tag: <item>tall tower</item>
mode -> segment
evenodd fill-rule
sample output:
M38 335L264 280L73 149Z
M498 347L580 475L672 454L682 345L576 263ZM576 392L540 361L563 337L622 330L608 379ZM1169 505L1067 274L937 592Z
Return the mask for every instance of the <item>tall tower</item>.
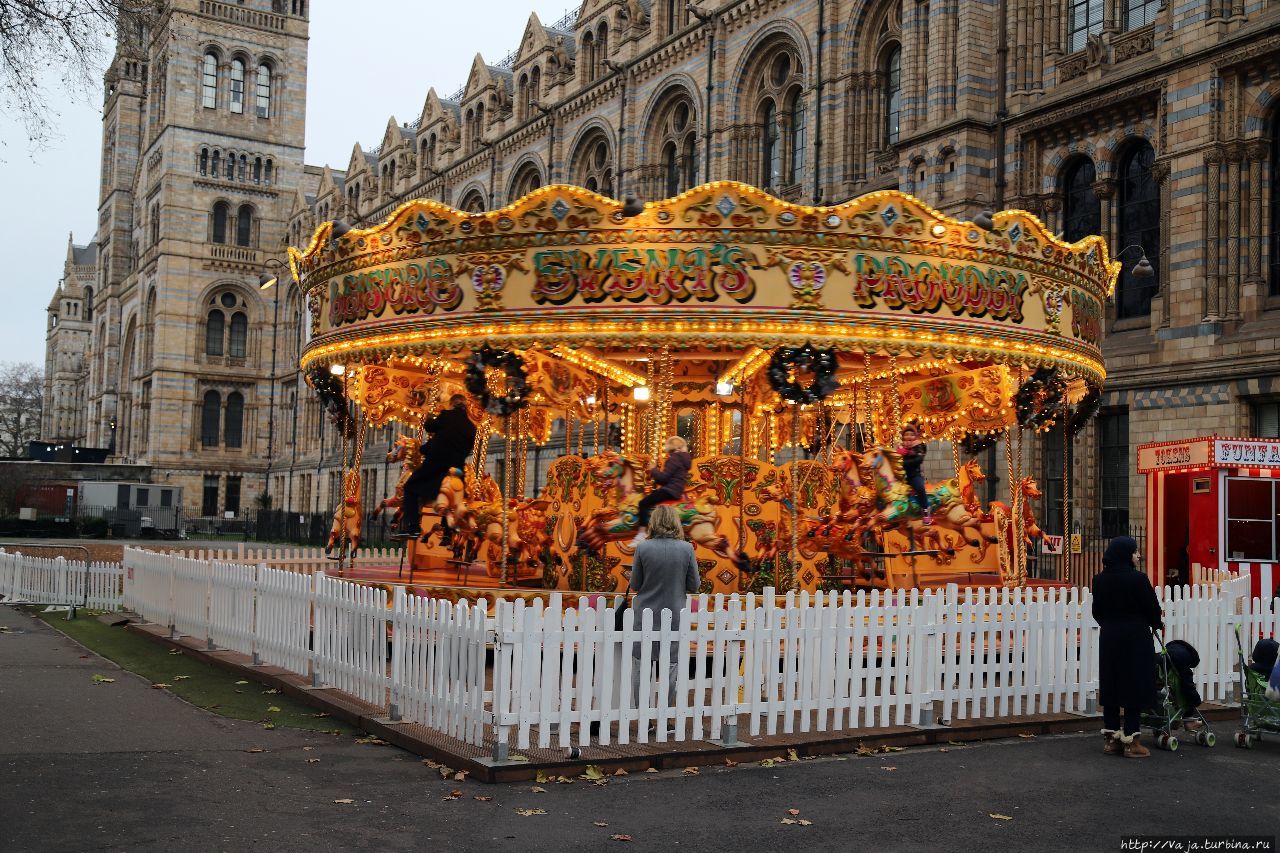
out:
M242 514L265 474L274 302L260 293L257 280L269 258L281 259L287 209L302 178L308 34L307 4L302 0L167 0L152 17L125 17L120 21L116 55L106 77L96 285L91 295L88 442L114 448L115 457L150 464L157 479L183 486L187 512L206 515Z

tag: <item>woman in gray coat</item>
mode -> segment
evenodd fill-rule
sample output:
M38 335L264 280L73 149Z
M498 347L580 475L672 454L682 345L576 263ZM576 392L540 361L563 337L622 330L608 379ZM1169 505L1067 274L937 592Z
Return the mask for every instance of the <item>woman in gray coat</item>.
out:
M678 510L670 505L659 505L654 509L649 522L649 537L636 547L630 581L631 588L634 592L634 627L640 629L644 610L652 613L652 625L657 630L661 625L661 614L664 609L672 611L672 629L678 629L687 594L696 592L702 584L692 544L685 540ZM670 649L668 684L668 703L673 705L676 691L677 664L680 656L679 644L672 642ZM639 663L641 648L638 642L633 645L632 656L638 660L632 671L633 700L638 702L641 679ZM659 647L655 641L651 658L656 666Z

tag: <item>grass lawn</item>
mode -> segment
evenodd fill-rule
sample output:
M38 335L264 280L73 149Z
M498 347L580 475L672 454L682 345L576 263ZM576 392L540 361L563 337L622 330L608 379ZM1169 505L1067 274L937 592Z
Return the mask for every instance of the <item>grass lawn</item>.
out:
M121 627L111 627L97 620L91 611L81 610L77 619L66 621L64 613L36 614L48 624L100 655L162 687L190 703L226 717L260 722L266 727L284 727L354 734L357 730L257 681L245 679L128 631Z

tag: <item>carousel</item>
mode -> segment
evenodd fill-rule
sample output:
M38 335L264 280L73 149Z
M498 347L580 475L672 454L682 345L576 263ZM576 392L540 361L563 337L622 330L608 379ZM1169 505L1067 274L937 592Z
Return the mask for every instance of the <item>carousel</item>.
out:
M1060 430L1069 441L1096 411L1105 374L1100 351L1101 319L1120 268L1100 237L1065 244L1031 214L1011 210L960 222L899 191L874 192L833 208L797 206L740 183L715 182L663 201L622 203L573 186L546 186L500 210L470 215L432 201L411 201L370 229L323 222L305 250L289 249L292 272L309 301L310 335L300 365L346 440L344 488L328 546L342 567L362 545L361 464L367 429L392 426L403 477L377 510L398 511L404 482L422 460L423 425L455 394L463 393L478 436L468 464L451 470L435 499L424 502L421 537L405 541L401 564L387 570L442 595L477 587L600 593L624 590L636 533L638 500L651 489L669 436L684 438L693 457L687 490L676 503L697 553L705 592L934 585L961 579L1013 586L1027 584L1027 555L1037 536L1040 490L1029 470L1028 433ZM907 426L928 443L926 508L908 483L902 457ZM1001 465L1001 494L985 502L980 455ZM442 520L453 531L450 546L441 545Z

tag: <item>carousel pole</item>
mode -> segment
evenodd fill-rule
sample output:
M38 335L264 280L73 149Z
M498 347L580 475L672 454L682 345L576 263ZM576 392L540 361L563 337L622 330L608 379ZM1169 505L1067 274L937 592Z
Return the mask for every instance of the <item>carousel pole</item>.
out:
M1061 561L1061 572L1059 580L1064 580L1070 575L1071 567L1070 552L1068 540L1070 533L1070 450L1069 443L1071 439L1069 419L1069 409L1064 395L1062 407L1062 439L1061 446L1063 470L1062 518L1063 524L1062 529L1063 533Z
M800 499L798 478L797 478L795 453L799 442L799 405L792 405L791 440L792 458L790 468L790 476L792 487L792 498L790 510L791 532L791 545L789 557L791 562L791 588L798 586L798 566L799 562L798 541L798 507Z
M503 418L504 456L503 468L502 501L500 512L502 521L501 566L500 582L502 587L506 587L508 578L509 534L509 517L508 504L511 491L510 484L512 477L510 450L509 415L504 414Z

